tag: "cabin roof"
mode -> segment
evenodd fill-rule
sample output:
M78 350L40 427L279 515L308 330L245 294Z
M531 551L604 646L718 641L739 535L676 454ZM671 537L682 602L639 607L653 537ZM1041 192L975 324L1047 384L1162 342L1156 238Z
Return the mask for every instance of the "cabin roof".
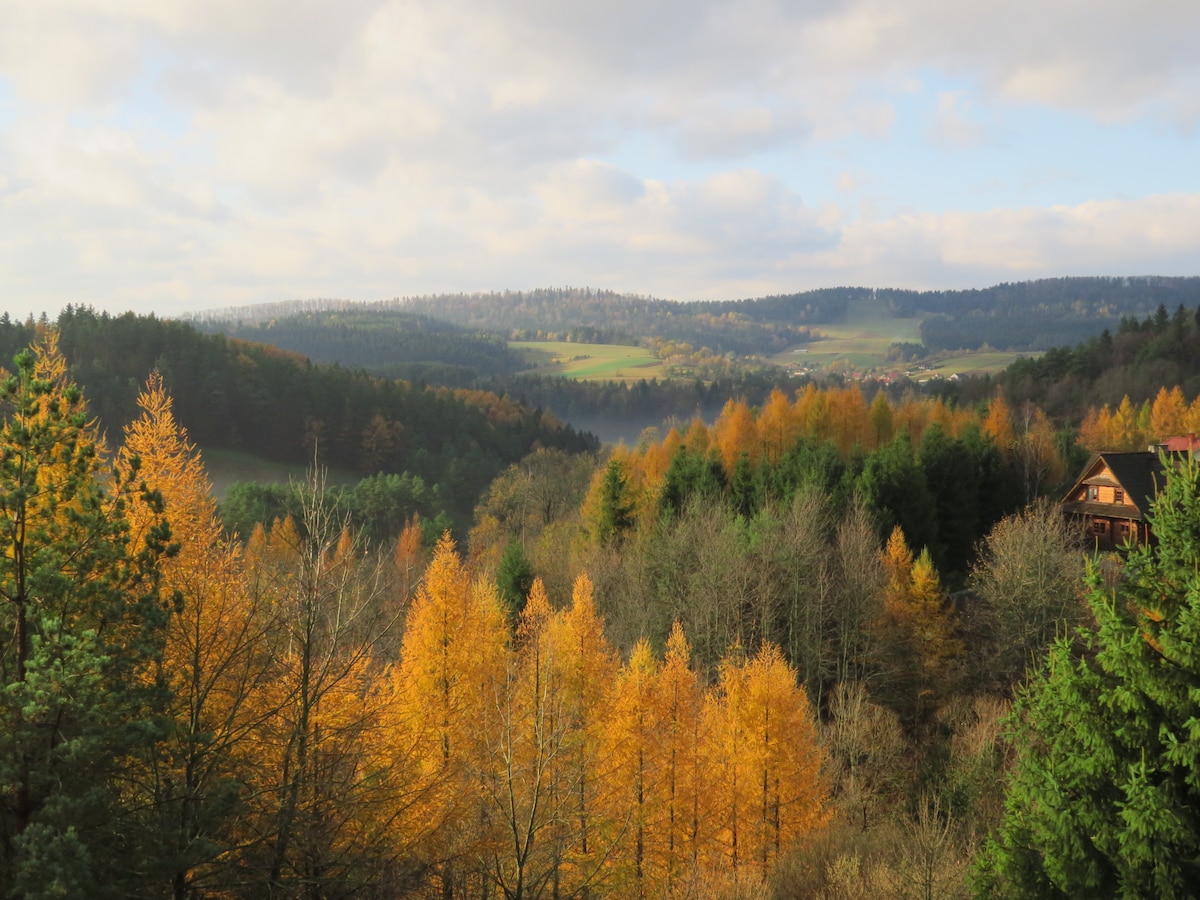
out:
M1120 488L1125 491L1127 504L1132 504L1136 511L1129 509L1125 517L1132 519L1140 519L1144 517L1157 493L1159 485L1164 482L1162 465L1158 453L1143 451L1131 452L1101 452L1093 455L1081 474L1063 500L1063 505L1076 512L1098 515L1112 515L1116 505L1074 501L1074 497L1081 486L1100 484Z

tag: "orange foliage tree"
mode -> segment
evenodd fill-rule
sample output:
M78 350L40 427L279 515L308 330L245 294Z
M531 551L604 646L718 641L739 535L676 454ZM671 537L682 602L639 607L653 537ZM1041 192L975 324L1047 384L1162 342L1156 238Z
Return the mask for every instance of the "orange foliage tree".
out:
M721 663L719 681L706 701L706 714L711 724L713 764L708 784L714 797L712 815L718 830L704 857L709 867L730 869L736 879L763 879L782 851L796 839L827 822L826 793L820 780L824 756L805 692L797 684L796 675L775 645L766 642L750 661L738 647Z
M161 496L179 552L161 563L164 590L179 597L177 614L170 618L161 661L161 675L171 693L171 735L154 774L157 794L171 812L173 827L162 836L177 863L172 886L177 895L201 889L218 874L213 860L237 840L227 829L235 811L233 784L246 779L253 761L242 758L239 749L253 733L257 721L251 697L265 689L272 674L266 638L273 624L267 604L249 590L238 545L224 539L204 467L194 446L175 418L160 376L154 372L138 399L142 415L127 427L119 458L125 466L138 459L141 481ZM157 523L157 516L137 506L130 510L131 537L140 542Z

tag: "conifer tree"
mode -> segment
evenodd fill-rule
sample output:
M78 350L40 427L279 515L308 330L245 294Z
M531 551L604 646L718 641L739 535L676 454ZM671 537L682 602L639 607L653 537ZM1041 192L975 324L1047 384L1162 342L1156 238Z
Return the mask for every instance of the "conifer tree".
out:
M131 896L144 891L164 873L155 849L154 800L143 792L139 776L160 737L168 693L155 674L170 609L160 596L157 562L169 551L169 535L157 497L135 490L136 462L110 467L79 390L71 383L53 331L16 358L16 370L0 387L5 413L0 429L0 635L0 837L0 896ZM130 539L128 517L131 507L147 506L154 521L139 543Z
M271 623L266 610L248 588L239 547L224 538L204 466L184 430L175 419L160 375L153 373L139 398L142 416L128 426L118 459L130 467L140 459L139 479L162 498L180 552L161 564L164 589L179 597L179 611L169 622L162 658L162 679L171 688L170 729L152 772L152 782L163 817L160 839L164 861L173 861L172 888L176 897L186 896L218 875L209 864L236 842L229 829L237 813L236 798L250 766L238 760L238 748L251 731L250 697L264 687L270 671L265 637ZM158 517L152 508L130 509L131 534L139 538L155 526Z
M1130 549L1120 582L1111 587L1093 565L1087 574L1088 600L1096 625L1082 629L1076 645L1060 637L1042 674L1020 695L1014 714L1013 744L1019 758L1009 782L1003 823L983 856L977 874L980 894L999 897L1192 897L1200 880L1200 707L1197 700L1200 677L1200 466L1191 458L1175 464L1149 515L1157 541Z

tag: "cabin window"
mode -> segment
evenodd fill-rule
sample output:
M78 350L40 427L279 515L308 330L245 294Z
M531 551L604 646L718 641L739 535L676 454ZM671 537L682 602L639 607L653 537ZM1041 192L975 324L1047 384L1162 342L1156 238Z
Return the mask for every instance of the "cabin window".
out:
M1130 533L1130 522L1120 522L1117 526L1117 532L1120 538L1124 540L1128 538Z
M1124 504L1124 490L1117 488L1119 489L1114 489L1114 498L1113 502L1117 504Z
M1092 533L1096 535L1103 535L1107 533L1108 529L1108 521L1101 519L1093 519L1092 524Z
M1088 500L1095 501L1099 500L1099 488L1095 484L1088 487L1087 496Z

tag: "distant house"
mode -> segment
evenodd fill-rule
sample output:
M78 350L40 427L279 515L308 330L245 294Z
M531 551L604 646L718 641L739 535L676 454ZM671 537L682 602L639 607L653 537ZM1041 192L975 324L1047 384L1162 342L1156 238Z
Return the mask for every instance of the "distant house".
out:
M1064 514L1081 522L1097 549L1113 550L1127 543L1133 544L1151 540L1152 534L1146 515L1158 491L1166 481L1160 451L1169 457L1200 450L1200 442L1193 434L1185 437L1171 438L1147 451L1131 452L1099 452L1091 458L1061 504Z
M1101 452L1092 457L1062 502L1063 511L1067 516L1081 520L1086 531L1098 549L1112 550L1126 543L1138 543L1151 539L1150 530L1145 518L1159 487L1164 483L1163 469L1158 452Z

